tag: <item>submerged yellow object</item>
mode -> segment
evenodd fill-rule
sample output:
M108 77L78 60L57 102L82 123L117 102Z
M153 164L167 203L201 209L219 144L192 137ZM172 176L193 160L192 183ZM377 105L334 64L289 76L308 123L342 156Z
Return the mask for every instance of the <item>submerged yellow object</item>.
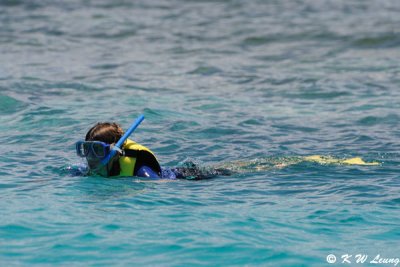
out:
M339 159L328 156L312 155L314 156L310 156L304 157L305 160L315 162L321 164L339 164L358 165L369 165L367 166L379 165L379 163L377 162L371 162L369 163L364 161L362 158L358 157L351 158L345 159Z
M344 160L343 161L344 164L357 165L379 165L379 163L377 162L369 162L369 163L364 161L363 159L359 157L354 157L356 158L352 158Z
M332 156L316 155L312 155L310 156L304 156L282 157L274 157L258 158L253 160L247 161L235 161L223 163L216 166L216 168L228 169L229 170L240 173L256 172L275 169L275 168L279 168L279 169L306 162L311 162L323 165L351 165L374 166L382 164L378 162L365 162L361 157L345 158L336 158Z

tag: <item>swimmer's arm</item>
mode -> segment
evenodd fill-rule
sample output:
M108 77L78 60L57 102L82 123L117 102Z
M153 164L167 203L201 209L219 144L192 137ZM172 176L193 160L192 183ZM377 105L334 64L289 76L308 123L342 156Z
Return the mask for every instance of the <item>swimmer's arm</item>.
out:
M139 168L140 169L136 172L135 176L142 177L157 179L159 179L161 178L154 170L147 166L143 165L143 166Z

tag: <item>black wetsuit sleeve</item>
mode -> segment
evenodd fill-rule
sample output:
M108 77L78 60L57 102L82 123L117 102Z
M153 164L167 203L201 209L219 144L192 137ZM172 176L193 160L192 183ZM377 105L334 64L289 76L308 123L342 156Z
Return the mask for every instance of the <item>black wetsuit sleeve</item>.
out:
M157 161L154 156L150 153L146 151L141 151L135 151L136 153L136 161L133 175L136 175L138 171L141 167L146 166L150 168L159 176L161 176L161 169Z

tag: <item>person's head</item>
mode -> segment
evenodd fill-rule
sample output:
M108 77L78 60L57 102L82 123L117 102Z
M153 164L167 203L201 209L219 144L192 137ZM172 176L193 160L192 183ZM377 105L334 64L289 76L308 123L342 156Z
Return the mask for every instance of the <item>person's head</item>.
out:
M122 129L119 125L115 123L104 122L102 123L98 123L91 128L87 133L85 139L85 141L100 141L109 144L113 144L117 142L122 137L123 133L124 133Z
M114 123L105 122L103 123L98 123L91 128L86 134L85 141L98 141L103 142L110 145L115 145L124 133L122 129L118 124ZM89 169L94 172L103 176L111 176L118 175L120 171L120 167L119 164L113 164L117 162L118 156L114 157L107 165L102 165L101 160L97 157L91 157L90 154L86 158L88 163Z

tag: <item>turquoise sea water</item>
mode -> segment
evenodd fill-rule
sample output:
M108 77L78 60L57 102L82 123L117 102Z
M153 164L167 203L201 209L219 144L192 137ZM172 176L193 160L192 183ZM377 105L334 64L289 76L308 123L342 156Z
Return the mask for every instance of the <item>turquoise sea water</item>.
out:
M396 265L368 263L379 254L381 258L400 258L399 108L400 104L400 3L396 0L300 1L180 1L176 0L160 1L52 1L0 0L0 182L0 266L325 266L328 254L337 256L336 266L341 266L341 255L350 254L355 266L355 254L366 254L370 258L362 266L392 266ZM109 179L98 177L73 176L69 170L84 164L75 154L74 145L96 121L117 121L126 129L140 112L147 117L133 136L135 140L153 149L164 166L175 166L190 159L206 167L239 160L251 163L260 170L200 181L151 182L134 178ZM367 161L379 161L379 166L332 165L303 162L280 168L274 163L284 163L295 157L316 154L337 157L361 157Z

